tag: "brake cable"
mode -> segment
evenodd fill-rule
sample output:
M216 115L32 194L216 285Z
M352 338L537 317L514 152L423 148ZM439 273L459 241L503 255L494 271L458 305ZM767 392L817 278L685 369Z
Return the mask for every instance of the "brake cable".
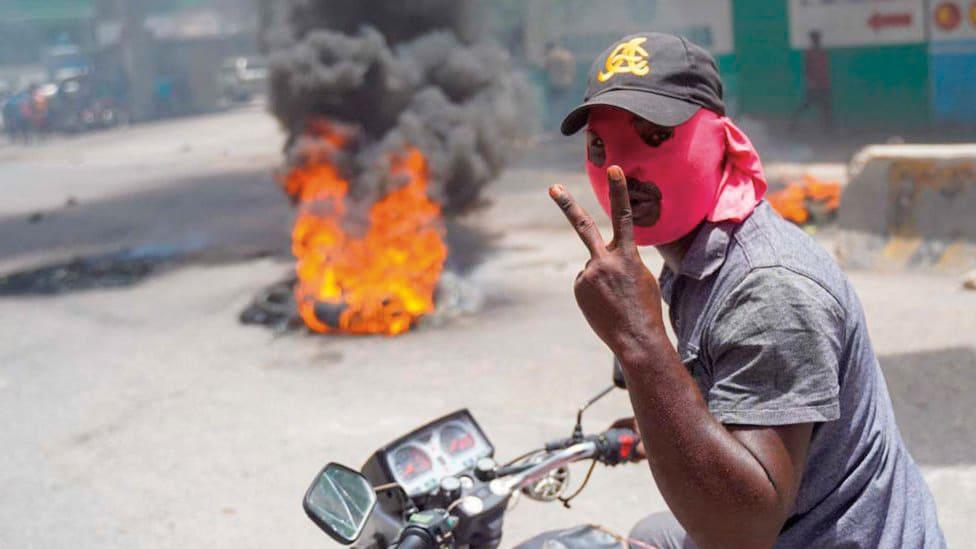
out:
M596 458L592 458L590 466L581 484L575 492L566 497L558 497L559 500L567 510L571 508L570 502L580 494L586 486L595 468L598 461Z
M527 452L512 459L500 466L503 467L507 467L513 464L523 460L534 455L546 450L542 448L538 448Z

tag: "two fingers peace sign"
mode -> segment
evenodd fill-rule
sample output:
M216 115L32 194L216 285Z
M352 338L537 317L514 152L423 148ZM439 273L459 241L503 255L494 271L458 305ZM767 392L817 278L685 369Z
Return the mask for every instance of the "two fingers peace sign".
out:
M637 250L633 240L633 218L627 186L623 171L615 165L608 168L608 179L610 192L611 212L613 231L613 239L609 245L605 244L596 224L592 218L570 193L561 186L555 185L549 188L550 196L559 206L590 252L592 258L597 258L618 250L628 252Z
M611 166L608 171L613 238L609 244L605 243L594 220L562 186L555 185L549 188L549 194L561 209L592 256L576 279L574 290L580 308L593 330L620 359L641 351L640 346L652 334L659 334L663 338L650 338L655 341L667 341L662 321L660 291L655 278L647 269L640 257L633 236L633 216L626 181L622 170L617 166Z

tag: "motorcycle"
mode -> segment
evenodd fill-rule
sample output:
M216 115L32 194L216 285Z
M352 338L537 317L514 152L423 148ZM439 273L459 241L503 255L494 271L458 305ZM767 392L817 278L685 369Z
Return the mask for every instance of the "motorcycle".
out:
M462 409L424 425L378 449L358 471L337 463L329 463L316 476L304 496L303 507L309 519L340 544L373 549L442 549L449 548L494 549L500 545L505 515L521 495L543 502L561 501L565 506L584 489L596 464L612 466L634 460L638 437L633 430L616 428L588 435L582 429L583 412L617 387L625 388L619 364L615 364L613 384L579 407L572 433L500 465L494 460L495 449L470 412ZM560 547L621 547L606 532L590 527L569 531L560 541ZM591 460L590 469L580 486L569 496L563 496L569 486L569 463Z

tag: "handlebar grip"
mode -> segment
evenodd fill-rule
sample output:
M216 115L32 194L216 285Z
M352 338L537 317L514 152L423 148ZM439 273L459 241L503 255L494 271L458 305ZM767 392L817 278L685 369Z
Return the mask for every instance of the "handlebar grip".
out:
M623 462L635 461L637 443L641 442L637 435L633 430L622 428L617 428L608 430L601 434L598 440L600 448L600 461L608 465L616 465Z
M431 549L435 547L433 540L422 530L408 527L401 535L400 539L396 545L397 549Z

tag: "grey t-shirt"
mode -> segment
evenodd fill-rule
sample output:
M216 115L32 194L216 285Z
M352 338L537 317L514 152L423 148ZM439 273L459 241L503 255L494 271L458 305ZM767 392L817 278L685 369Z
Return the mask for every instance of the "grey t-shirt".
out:
M782 219L764 201L744 223L707 224L693 242L677 274L666 268L661 277L662 294L670 306L671 321L678 338L678 354L697 382L712 414L722 423L770 426L815 422L806 465L793 512L782 530L776 547L940 548L945 546L932 497L898 430L885 381L872 348L859 300L835 261L805 233Z

